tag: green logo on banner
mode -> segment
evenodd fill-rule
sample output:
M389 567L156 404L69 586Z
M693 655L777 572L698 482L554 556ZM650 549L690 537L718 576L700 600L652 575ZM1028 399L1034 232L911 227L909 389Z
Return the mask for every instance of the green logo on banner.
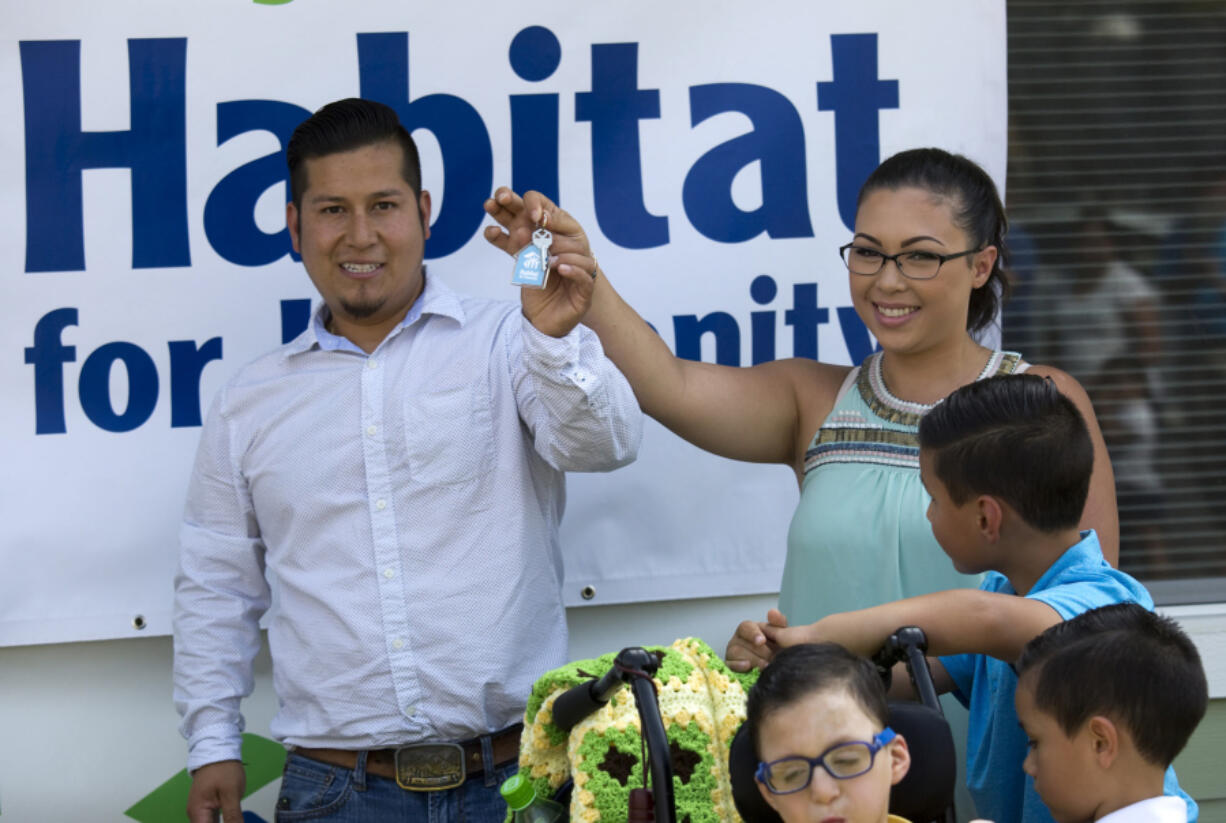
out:
M185 769L180 771L125 811L125 815L141 823L163 823L167 821L184 819L191 779ZM253 734L242 734L242 759L246 769L246 797L281 777L286 756L285 748L275 741ZM271 0L275 3L288 2L291 0ZM256 2L269 2L269 0L256 0Z
M256 4L271 5L281 5L286 4L293 1L291 0L253 0Z

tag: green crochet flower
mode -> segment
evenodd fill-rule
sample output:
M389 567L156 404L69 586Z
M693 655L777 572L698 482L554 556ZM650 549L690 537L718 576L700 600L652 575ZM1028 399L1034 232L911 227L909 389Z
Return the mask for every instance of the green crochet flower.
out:
M535 684L525 712L525 730L521 743L520 770L533 781L538 794L551 797L568 777L575 781L570 804L571 820L580 823L621 823L626 820L630 790L643 785L643 751L636 705L630 689L620 689L607 705L590 715L567 734L552 724L552 701L573 686L604 674L612 667L616 652L593 659L573 662L543 675ZM729 745L745 714L745 695L758 673L733 673L704 641L687 637L665 647L648 647L661 661L654 680L670 748L675 800L679 820L694 823L715 823L739 820L732 801L727 762Z

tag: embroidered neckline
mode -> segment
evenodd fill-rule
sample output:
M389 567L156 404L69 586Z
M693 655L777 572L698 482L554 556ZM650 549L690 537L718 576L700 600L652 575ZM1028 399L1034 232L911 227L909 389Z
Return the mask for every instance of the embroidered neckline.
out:
M935 405L918 403L904 400L893 395L886 386L882 370L882 353L874 353L861 369L856 384L863 400L876 415L890 422L908 426L917 426L921 417ZM1017 353L996 350L991 353L985 365L974 382L996 374L1010 374L1016 371L1022 357Z

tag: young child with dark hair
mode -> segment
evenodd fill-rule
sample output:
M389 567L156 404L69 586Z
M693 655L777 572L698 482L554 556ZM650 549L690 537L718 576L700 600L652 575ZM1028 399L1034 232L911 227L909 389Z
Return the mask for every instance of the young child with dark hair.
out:
M1188 809L1182 799L1163 794L1164 775L1207 711L1208 683L1196 647L1173 620L1158 615L1132 602L1097 608L1048 629L1028 643L1017 663L1016 711L1030 747L1023 770L1034 779L1034 787L1058 823L1184 823Z
M781 651L748 692L746 728L759 762L755 777L763 798L786 823L839 819L847 823L906 823L903 819L888 814L890 789L907 774L911 759L905 740L887 726L888 710L883 681L874 664L833 643L795 645Z
M1094 530L1078 530L1094 463L1092 440L1079 410L1046 378L1025 374L990 378L958 388L922 418L919 429L921 479L931 498L927 513L935 537L958 571L969 574L986 573L979 588L943 591L860 610L831 615L809 625L788 627L785 616L773 609L765 622L742 622L727 649L728 666L739 671L768 664L778 649L799 643L830 641L867 656L875 653L899 626L918 625L928 636L934 680L940 690L951 691L970 709L965 776L979 816L1000 823L1044 823L1053 819L1021 768L1028 748L1013 704L1017 679L1011 666L1028 642L1054 624L1103 605L1130 601L1152 609L1152 600L1142 584L1105 562ZM1197 819L1197 805L1179 787L1172 770L1166 769L1164 792L1184 799L1189 820ZM895 688L909 689L907 676L894 677Z

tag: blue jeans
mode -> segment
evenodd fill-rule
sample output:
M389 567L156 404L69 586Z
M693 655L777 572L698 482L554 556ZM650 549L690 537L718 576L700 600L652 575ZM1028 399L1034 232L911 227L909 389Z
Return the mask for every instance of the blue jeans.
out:
M500 784L517 771L517 763L512 762L470 779L456 789L428 792L416 792L401 789L394 780L367 774L365 753L359 754L356 766L352 770L319 762L291 752L287 756L275 817L276 823L291 823L295 821L325 821L329 823L381 823L385 821L419 821L423 823L501 823L506 819L507 807L499 792Z

